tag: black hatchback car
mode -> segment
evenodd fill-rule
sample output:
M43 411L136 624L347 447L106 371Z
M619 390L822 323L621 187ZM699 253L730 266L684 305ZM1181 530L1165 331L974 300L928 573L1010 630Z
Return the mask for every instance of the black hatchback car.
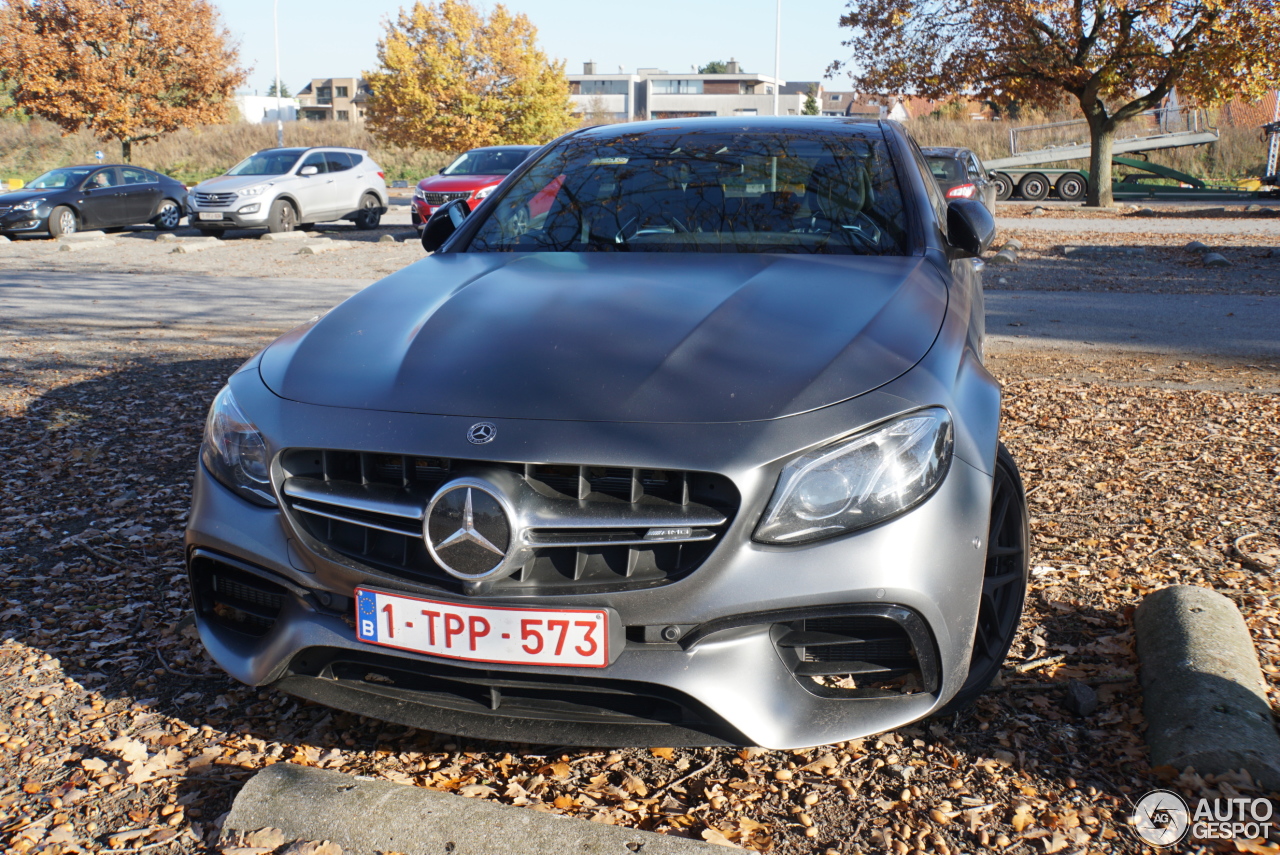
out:
M922 151L933 175L948 200L964 198L978 200L994 215L997 198L997 186L975 153L969 149L956 147L925 147Z
M184 215L187 191L185 186L173 178L136 166L120 164L71 166L48 171L18 191L0 194L0 233L9 236L27 233L46 233L53 237L86 229L119 227L150 223L163 230L177 229Z

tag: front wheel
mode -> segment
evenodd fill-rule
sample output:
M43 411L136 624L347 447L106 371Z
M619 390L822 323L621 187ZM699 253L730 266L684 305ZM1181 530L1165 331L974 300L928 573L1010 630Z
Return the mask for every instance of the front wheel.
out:
M50 235L55 238L64 235L74 234L78 229L78 219L75 213L71 208L64 206L59 206L54 208L49 217L48 226Z
M986 556L976 629L968 674L960 690L939 714L948 714L968 707L982 694L998 674L1016 634L1024 604L1029 580L1029 518L1024 487L1012 454L1000 443L998 450L994 477Z
M161 205L154 220L155 226L158 230L167 231L177 230L182 218L182 210L173 200L165 200Z
M371 230L377 228L380 223L381 213L381 205L379 199L372 194L367 194L362 197L358 211L355 217L355 226L361 230Z
M296 211L290 203L279 198L272 204L267 223L268 231L272 233L292 232L295 228L297 221Z

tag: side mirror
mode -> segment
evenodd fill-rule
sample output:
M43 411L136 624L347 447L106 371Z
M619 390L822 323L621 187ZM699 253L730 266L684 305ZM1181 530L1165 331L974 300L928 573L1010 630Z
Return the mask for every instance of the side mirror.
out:
M438 171L437 175L438 174L444 174L447 168L448 167L441 167Z
M471 211L466 199L455 199L444 204L431 215L423 229L421 240L423 248L428 252L435 252L451 237L462 224Z
M948 243L968 256L978 257L990 246L994 238L996 228L993 216L981 202L973 199L954 199L947 206Z
M301 167L298 173L301 176L310 176L318 173L318 167L311 165Z

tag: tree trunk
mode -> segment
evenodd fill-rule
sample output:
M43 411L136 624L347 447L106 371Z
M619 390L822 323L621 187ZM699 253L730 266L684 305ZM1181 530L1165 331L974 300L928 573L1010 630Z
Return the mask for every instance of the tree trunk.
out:
M1116 123L1107 116L1090 116L1089 120L1091 143L1089 170L1089 184L1086 202L1086 207L1111 207L1114 202L1112 192L1112 155Z
M131 140L122 140L122 158L125 163L131 163Z

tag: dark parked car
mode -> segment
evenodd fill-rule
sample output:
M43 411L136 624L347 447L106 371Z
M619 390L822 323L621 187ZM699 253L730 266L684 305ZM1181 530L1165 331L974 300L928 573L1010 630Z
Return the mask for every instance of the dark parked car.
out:
M210 409L185 542L197 627L212 657L237 679L425 730L540 743L820 745L881 731L973 701L998 672L1018 625L1028 578L1028 515L1017 466L998 441L1001 387L983 365L984 318L978 256L994 237L994 219L977 200L945 200L913 140L894 122L741 117L674 119L576 130L525 163L472 212L466 199L449 202L427 222L422 241L434 254L375 284L269 346L232 375Z
M478 148L464 153L434 176L423 179L418 184L413 198L411 214L413 224L419 227L445 202L455 199L466 199L474 203L485 199L502 180L540 147L531 145L509 145Z
M184 215L187 193L184 184L162 174L128 164L63 167L46 172L20 190L0 195L0 233L11 235L27 233L46 233L54 237L87 229L118 227L150 223L163 230L177 229Z
M978 200L994 214L998 187L974 152L964 148L942 147L929 147L922 149L934 177L948 199L966 198Z

